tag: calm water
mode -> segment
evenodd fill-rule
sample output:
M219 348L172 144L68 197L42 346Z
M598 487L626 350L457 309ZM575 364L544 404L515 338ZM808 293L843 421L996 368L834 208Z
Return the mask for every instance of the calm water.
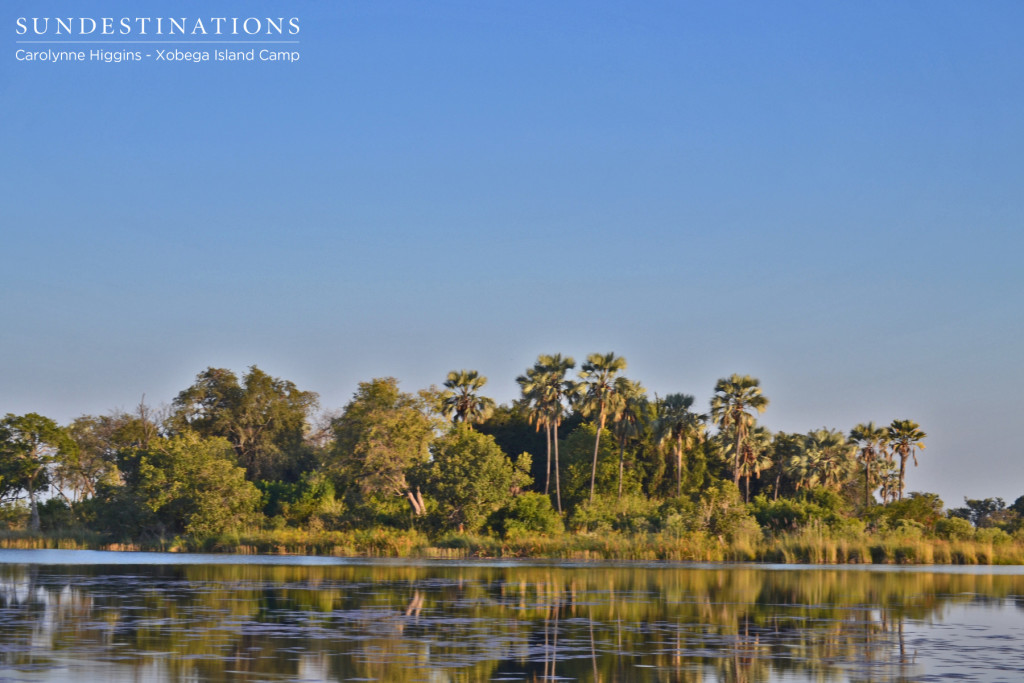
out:
M873 570L826 567L795 569L778 567L494 562L351 561L313 558L251 558L59 551L0 551L0 681L490 681L571 680L708 682L1024 681L1024 569L1012 568L957 570Z

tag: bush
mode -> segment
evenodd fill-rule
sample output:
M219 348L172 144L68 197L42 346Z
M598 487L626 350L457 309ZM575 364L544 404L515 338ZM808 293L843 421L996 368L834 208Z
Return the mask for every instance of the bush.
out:
M935 532L938 537L947 540L966 540L971 538L974 534L974 530L970 522L965 519L958 517L951 517L938 520L935 526Z
M552 508L550 498L542 493L526 492L515 497L506 505L491 515L487 526L504 537L525 533L558 534L564 530L563 523L557 512Z
M657 528L658 510L658 503L641 496L624 494L621 499L611 494L598 494L593 501L586 501L577 506L572 515L571 522L573 528L594 531L604 531L611 530L634 534L650 532Z
M997 527L987 527L979 529L975 532L975 541L982 543L989 543L994 545L998 545L1008 543L1011 538L1005 531Z
M51 498L38 505L41 527L43 531L52 531L60 529L66 529L75 525L74 515L71 508L66 504L64 500L57 498Z

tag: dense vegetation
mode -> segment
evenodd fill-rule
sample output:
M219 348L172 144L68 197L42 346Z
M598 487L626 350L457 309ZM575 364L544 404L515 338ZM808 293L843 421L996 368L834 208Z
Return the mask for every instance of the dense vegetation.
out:
M626 359L611 353L590 355L574 377L574 359L544 354L520 376L521 398L500 407L482 393L487 379L472 370L451 371L442 385L407 394L392 377L363 382L342 410L320 414L317 395L252 367L240 378L228 369L207 368L161 412L140 404L135 411L80 417L64 427L39 414L7 415L0 423L0 518L8 543L46 543L46 539L80 539L80 544L270 551L407 554L421 552L694 559L769 559L787 561L1019 561L1024 555L1024 496L1008 507L1001 499L967 500L964 507L947 510L935 494L905 492L906 470L925 446L926 434L915 421L899 417L886 426L862 422L845 432L825 427L803 434L773 432L757 421L770 405L756 378L736 375L717 381L707 412L700 412L693 395L649 396L641 383L625 377Z

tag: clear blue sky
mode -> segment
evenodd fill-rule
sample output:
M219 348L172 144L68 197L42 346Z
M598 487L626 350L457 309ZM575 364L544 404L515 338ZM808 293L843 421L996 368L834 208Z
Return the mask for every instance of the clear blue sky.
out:
M656 393L687 392L706 405L716 379L735 372L759 376L771 404L762 421L773 430L848 429L858 422L915 419L930 436L907 488L937 492L953 507L967 497L1024 495L1024 465L1016 389L1023 386L1024 282L1024 4L1017 2L648 2L635 7L613 2L167 2L5 2L0 10L8 39L0 64L0 306L0 413L40 412L66 423L80 414L168 402L207 365L243 371L251 364L319 393L325 410L343 407L359 381L392 374L410 391L442 380L450 369L475 368L490 378L487 388L499 402L516 397L515 378L541 353L617 352L629 360L628 374ZM17 16L299 16L301 61L295 64L25 63L15 60Z

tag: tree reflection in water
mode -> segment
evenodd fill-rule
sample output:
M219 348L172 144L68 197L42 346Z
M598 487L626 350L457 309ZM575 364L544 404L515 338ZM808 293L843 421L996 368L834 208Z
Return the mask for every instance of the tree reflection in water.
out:
M216 565L76 566L0 565L0 677L47 681L80 678L229 681L302 680L470 681L483 680L565 680L759 683L777 681L915 681L928 673L918 650L958 647L929 637L907 638L907 628L941 624L950 605L967 605L980 610L1010 610L1024 592L1024 576L918 572L882 572L841 569L776 570L750 567L695 568L604 565L365 563L318 566ZM1024 663L1019 647L1008 653ZM999 657L1008 656L1004 641Z

